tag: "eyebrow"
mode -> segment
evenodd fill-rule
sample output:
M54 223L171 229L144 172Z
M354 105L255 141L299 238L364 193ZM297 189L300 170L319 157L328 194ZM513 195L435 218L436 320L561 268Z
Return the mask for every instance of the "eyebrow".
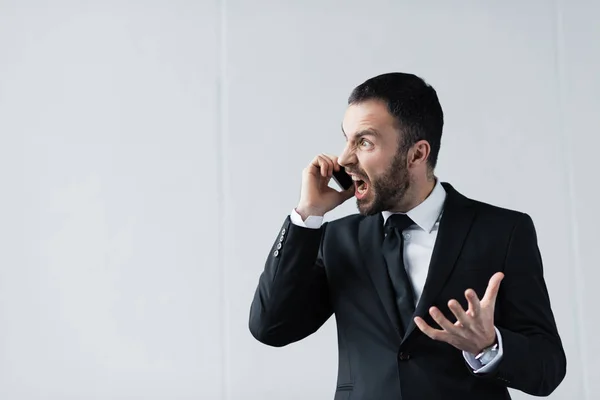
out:
M354 135L356 138L360 138L364 136L373 136L378 138L382 135L377 131L373 129L366 129L358 132ZM342 125L341 129L344 136L344 137L348 138L344 130Z

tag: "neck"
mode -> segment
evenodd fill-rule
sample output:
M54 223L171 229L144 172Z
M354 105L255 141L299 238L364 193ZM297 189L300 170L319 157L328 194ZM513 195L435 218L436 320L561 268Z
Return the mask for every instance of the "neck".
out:
M405 213L416 207L428 198L432 192L436 184L436 179L434 175L425 177L422 181L417 180L412 182L412 184L408 191L400 203L391 211Z

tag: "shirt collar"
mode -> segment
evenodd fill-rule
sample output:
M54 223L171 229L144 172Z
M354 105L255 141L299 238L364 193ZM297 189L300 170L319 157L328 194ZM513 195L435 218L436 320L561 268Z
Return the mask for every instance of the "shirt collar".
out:
M442 212L446 196L446 192L442 185L440 180L436 178L436 183L433 190L427 198L421 203L406 213L412 220L415 224L428 233L430 233ZM385 225L388 217L394 213L387 211L383 211L382 213Z

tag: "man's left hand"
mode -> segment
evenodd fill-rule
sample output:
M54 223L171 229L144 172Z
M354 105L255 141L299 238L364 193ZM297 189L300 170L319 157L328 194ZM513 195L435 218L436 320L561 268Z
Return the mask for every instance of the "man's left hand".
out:
M463 309L459 302L453 299L448 302L448 307L457 319L455 323L450 322L437 307L430 307L429 313L442 330L434 329L420 317L415 317L414 321L419 329L432 339L448 343L460 350L475 354L492 345L496 342L496 336L494 322L494 314L495 304L500 284L504 277L504 273L498 272L491 277L483 299L479 300L474 290L470 289L466 290L465 294L469 307L467 311Z

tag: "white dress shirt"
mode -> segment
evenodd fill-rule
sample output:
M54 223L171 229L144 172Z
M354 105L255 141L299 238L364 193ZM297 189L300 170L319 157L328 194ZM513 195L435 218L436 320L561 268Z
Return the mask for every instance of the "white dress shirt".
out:
M415 224L402 231L404 248L403 257L405 267L413 288L415 299L415 307L421 297L427 276L430 262L438 232L440 219L443 212L443 207L446 196L446 192L438 179L431 194L421 203L406 213ZM496 333L498 340L498 351L494 358L483 366L479 360L475 359L475 355L463 351L463 356L475 373L483 373L490 372L501 359L503 354L502 341L500 333L496 328ZM297 211L293 210L290 216L293 224L306 228L319 229L324 221L322 216L309 216L304 222ZM392 213L385 211L381 213L385 222Z

